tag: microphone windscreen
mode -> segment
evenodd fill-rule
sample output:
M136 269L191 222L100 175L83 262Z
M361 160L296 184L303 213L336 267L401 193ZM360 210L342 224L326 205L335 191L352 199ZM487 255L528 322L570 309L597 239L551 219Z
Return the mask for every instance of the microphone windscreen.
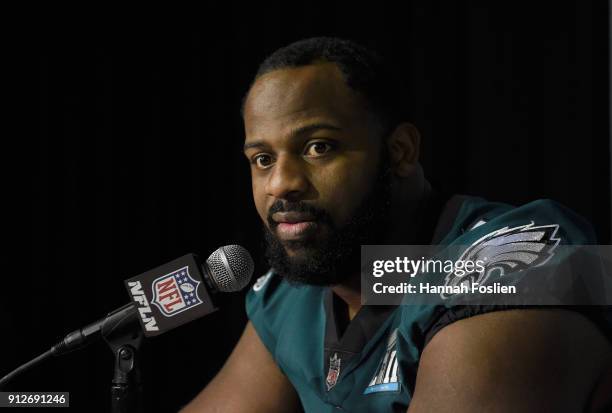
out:
M239 245L226 245L215 250L206 261L212 280L220 292L231 292L238 291L245 287L249 282L252 276L254 269L254 263L252 257L246 249Z

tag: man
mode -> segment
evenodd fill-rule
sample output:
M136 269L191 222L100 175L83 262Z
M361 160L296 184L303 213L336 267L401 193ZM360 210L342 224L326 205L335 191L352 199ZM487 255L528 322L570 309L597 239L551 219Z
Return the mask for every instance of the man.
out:
M612 350L600 327L579 312L557 309L515 309L504 311L478 306L447 309L436 306L362 306L360 280L360 244L437 244L468 243L506 227L527 229L532 221L550 238L569 244L593 243L592 232L586 223L570 211L550 201L539 201L517 208L469 197L445 197L430 188L418 163L420 138L416 128L403 120L401 98L395 94L393 73L375 54L352 42L331 38L316 38L297 42L275 52L261 66L244 101L245 154L251 165L253 197L263 223L271 271L256 282L246 301L250 320L234 351L216 378L185 408L183 412L290 412L294 411L405 412L547 412L604 411L612 400Z

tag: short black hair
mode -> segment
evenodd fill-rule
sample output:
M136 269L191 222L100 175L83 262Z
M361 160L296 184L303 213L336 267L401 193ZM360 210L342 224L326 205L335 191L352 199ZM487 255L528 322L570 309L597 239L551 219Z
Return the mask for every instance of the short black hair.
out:
M260 76L278 69L305 66L320 61L335 63L343 74L346 84L355 91L360 93L366 100L368 107L377 117L386 134L393 130L397 124L404 120L404 110L402 102L398 76L394 67L375 51L353 41L334 37L315 37L297 41L275 51L261 63L252 82L242 101L241 111L244 115L244 104L249 91L255 82Z

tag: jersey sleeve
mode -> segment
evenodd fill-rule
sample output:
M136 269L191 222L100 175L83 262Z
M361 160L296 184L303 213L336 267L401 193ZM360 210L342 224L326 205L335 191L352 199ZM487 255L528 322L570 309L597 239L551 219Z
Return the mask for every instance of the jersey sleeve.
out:
M274 314L276 306L277 308L279 303L274 303L274 295L279 286L279 277L271 270L264 275L258 278L254 285L248 292L246 296L246 309L247 315L264 345L273 356L275 355L276 343L276 339L273 327L274 322L270 318L270 314Z
M589 222L568 208L552 200L537 200L521 207L495 211L487 211L482 214L478 214L478 208L474 208L471 212L463 233L452 242L459 245L476 243L492 234L497 234L517 228L540 228L547 233L549 245L559 246L578 245L591 245L597 243L594 231ZM471 305L437 306L423 324L424 334L423 346L429 342L435 334L451 323L474 316L490 312L521 308L544 308L548 309L560 308L578 311L594 322L608 336L611 330L610 318L610 307L596 306L564 306L542 305L486 304L482 305Z

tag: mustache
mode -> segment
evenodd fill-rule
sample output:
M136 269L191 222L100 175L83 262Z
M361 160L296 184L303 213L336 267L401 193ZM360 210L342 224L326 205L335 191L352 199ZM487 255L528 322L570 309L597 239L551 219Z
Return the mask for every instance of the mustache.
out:
M313 220L332 225L332 219L328 212L321 208L319 208L307 203L299 201L288 201L276 200L268 210L267 219L270 228L274 229L279 224L271 218L273 214L279 212L296 212L307 213L315 218Z

